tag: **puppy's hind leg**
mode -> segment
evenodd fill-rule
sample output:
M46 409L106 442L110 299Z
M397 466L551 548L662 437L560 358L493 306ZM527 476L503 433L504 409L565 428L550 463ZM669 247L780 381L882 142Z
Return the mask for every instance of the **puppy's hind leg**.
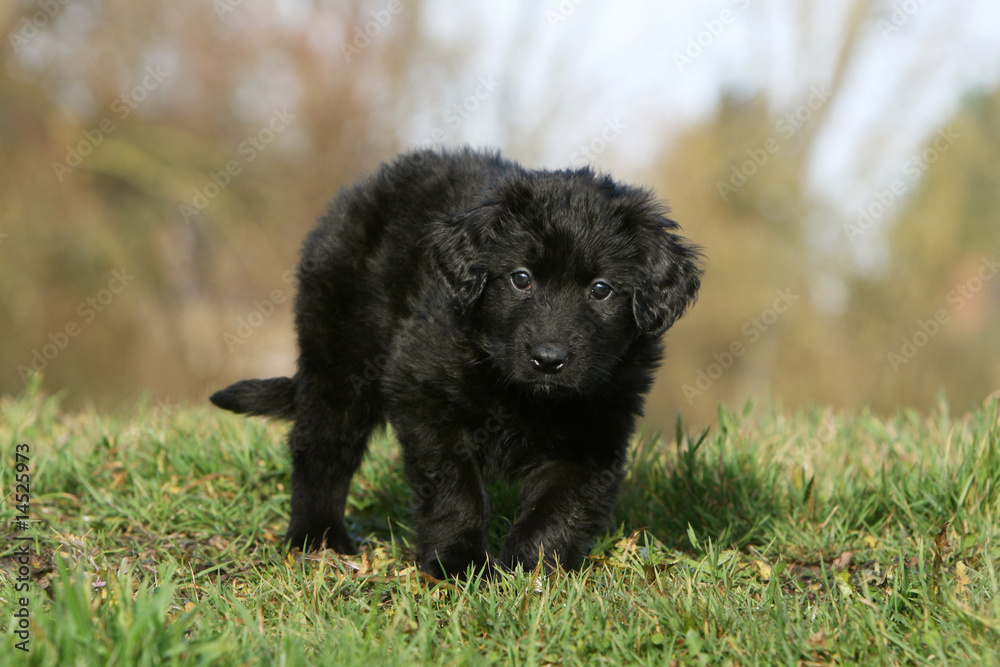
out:
M305 374L299 371L295 423L288 439L292 461L292 489L291 518L286 537L289 547L302 547L309 550L327 547L346 554L356 553L358 549L346 530L344 514L351 478L363 459L371 431L381 420L376 393L359 396L336 385L341 376L335 373L321 377L316 374Z

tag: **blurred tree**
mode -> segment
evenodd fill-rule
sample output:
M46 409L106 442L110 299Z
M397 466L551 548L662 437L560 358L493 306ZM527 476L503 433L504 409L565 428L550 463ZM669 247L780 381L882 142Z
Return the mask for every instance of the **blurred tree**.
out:
M335 190L419 139L440 145L480 123L498 125L507 152L532 164L551 145L554 126L605 90L573 86L567 78L580 36L598 39L593 22L580 33L567 29L584 17L575 15L555 32L533 4L521 3L501 48L507 76L490 108L455 132L447 114L469 99L467 62L482 35L458 30L443 40L429 2L316 3L87 0L36 17L36 4L0 5L0 25L9 43L0 60L0 322L0 392L18 392L31 369L44 369L48 388L72 388L71 401L115 402L144 389L177 401L240 377L287 373L295 366L289 274L302 238ZM1000 383L998 296L1000 284L988 271L999 247L1000 92L986 91L969 97L951 124L959 138L942 151L927 137L935 161L918 170L887 236L888 251L879 271L859 275L839 250L874 243L874 234L847 239L843 222L808 190L809 161L857 59L860 41L873 30L885 5L846 0L842 36L830 54L815 45L817 5L799 5L801 70L799 98L786 108L763 93L727 92L715 114L671 137L645 181L669 198L687 235L705 246L709 263L700 302L668 335L669 354L646 411L654 427L670 428L677 406L695 423L713 419L716 397L731 403L769 394L791 403L818 402L892 410L900 403L929 406L941 386L957 407L971 406ZM527 118L509 112L525 93L514 78L529 73L549 88ZM905 62L903 83L919 84L924 60ZM545 71L523 40L548 43ZM817 69L830 72L821 91L806 79ZM460 26L471 5L444 18Z
M287 271L294 266L300 241L334 190L398 151L399 137L381 124L408 69L416 66L419 16L416 6L385 14L385 3L355 3L351 8L320 6L286 14L279 3L131 2L96 0L57 7L52 15L36 16L37 6L4 5L0 26L19 39L0 58L0 258L0 317L14 325L0 328L0 391L18 391L29 372L44 370L47 386L76 388L71 400L113 400L141 388L176 396L203 393L205 385L242 372L237 364L251 364L256 371L286 372L294 363ZM118 291L108 290L115 271L136 276ZM252 354L233 354L233 340L254 350Z
M659 167L658 186L685 215L684 228L707 248L708 268L698 305L668 336L669 354L651 400L650 420L659 428L669 428L674 405L683 408L688 418L703 422L712 418L716 398L736 405L752 397L774 395L791 405L819 402L891 411L901 404L930 408L942 392L958 409L976 405L1000 383L1000 279L995 279L1000 251L1000 187L996 166L1000 161L1000 92L971 95L948 128L958 139L948 146L935 134L918 154L934 160L919 174L890 230L890 255L879 273L861 276L846 263L839 269L848 289L843 311L830 312L814 282L823 262L810 246L806 225L816 206L804 191L802 179L810 135L804 132L782 141L777 127L784 115L770 111L762 99L727 99L714 119L685 133ZM779 302L782 292L795 297L786 308ZM829 220L842 232L853 221Z

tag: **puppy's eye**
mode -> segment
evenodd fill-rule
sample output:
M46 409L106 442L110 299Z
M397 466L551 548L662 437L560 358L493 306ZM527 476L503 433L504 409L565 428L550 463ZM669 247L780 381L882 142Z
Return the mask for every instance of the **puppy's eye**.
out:
M599 280L592 285L590 293L590 298L600 301L607 299L611 294L613 290L611 286L607 283Z
M522 270L517 270L511 274L511 284L517 289L523 291L528 290L531 286L531 278L529 272Z

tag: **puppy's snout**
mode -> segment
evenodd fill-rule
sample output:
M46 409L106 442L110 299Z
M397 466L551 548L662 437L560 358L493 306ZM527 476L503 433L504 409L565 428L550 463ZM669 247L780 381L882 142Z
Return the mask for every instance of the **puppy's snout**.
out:
M547 343L538 345L531 349L530 353L533 366L542 372L550 374L560 371L564 366L568 359L568 355L567 351L556 345Z

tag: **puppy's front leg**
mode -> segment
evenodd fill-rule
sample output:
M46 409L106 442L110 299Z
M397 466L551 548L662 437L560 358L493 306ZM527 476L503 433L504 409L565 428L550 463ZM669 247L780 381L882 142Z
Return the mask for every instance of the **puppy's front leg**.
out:
M470 565L480 568L487 565L487 534L490 512L490 501L478 466L473 462L435 456L429 451L424 451L421 456L412 456L412 449L406 446L405 436L400 435L406 455L406 467L413 494L418 546L422 571L438 578L463 575Z
M568 463L564 461L549 461L532 470L524 479L518 515L506 540L500 561L503 566L512 569L519 563L526 569L536 567L541 552L547 569L552 569L557 562L564 568L574 568L587 553L596 534L610 527L611 514L624 474L624 466L621 462L605 465L593 463Z

